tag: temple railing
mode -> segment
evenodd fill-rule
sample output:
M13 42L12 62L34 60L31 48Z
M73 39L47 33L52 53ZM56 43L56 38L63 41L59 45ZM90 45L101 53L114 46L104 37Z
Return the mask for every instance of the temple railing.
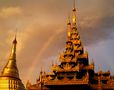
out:
M81 79L71 80L66 79L60 80L50 80L44 83L44 85L75 85L88 84L88 80L85 78Z
M56 78L52 80L46 80L48 81L44 82L44 85L81 85L85 84L89 85L89 76L88 72L84 75L86 76L84 76L80 79L76 78L76 77L72 79L68 79L66 75L65 74L63 79L58 79L56 76Z

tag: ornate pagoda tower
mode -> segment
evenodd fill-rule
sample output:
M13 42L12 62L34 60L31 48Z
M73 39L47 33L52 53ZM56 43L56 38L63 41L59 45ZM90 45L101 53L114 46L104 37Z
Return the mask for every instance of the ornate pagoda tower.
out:
M45 86L52 90L63 90L61 89L68 90L77 90L75 89L80 90L88 90L89 88L89 75L93 76L94 74L94 63L90 64L89 65L88 56L88 51L84 52L84 49L82 43L80 39L80 36L77 30L76 19L77 21L76 14L75 2L74 5L72 12L72 22L70 21L70 17L68 17L67 24L67 39L65 47L65 49L60 55L59 59L61 63L59 64L61 65L52 65L52 70L53 74L49 75L46 75L46 76L48 79L44 83Z
M20 78L19 79L19 74L18 69L16 63L16 47L17 41L15 36L15 39L13 41L13 45L11 53L9 59L7 63L3 69L0 76L0 90L25 90L25 88Z
M67 24L67 38L68 36L66 43L65 50L61 53L59 58L60 62L60 64L59 65L53 64L52 67L52 73L46 74L46 73L41 71L40 76L36 83L32 85L30 82L27 82L26 86L27 90L114 90L114 79L111 75L110 77L110 71L105 72L101 71L100 71L96 73L94 71L94 62L90 63L89 62L88 56L88 52L84 50L82 43L80 39L80 36L77 30L76 19L77 21L76 15L76 11L75 4L74 2L74 7L72 11L72 21L70 21L70 17L68 17Z

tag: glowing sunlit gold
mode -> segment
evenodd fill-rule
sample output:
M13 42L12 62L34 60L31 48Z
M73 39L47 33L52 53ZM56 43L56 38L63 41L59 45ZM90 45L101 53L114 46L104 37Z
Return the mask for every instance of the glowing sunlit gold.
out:
M4 68L1 74L0 79L0 90L25 90L24 86L21 81L19 77L19 74L16 63L16 43L17 45L16 37L13 42L13 47L9 58L8 62Z
M68 37L68 39L70 39L71 33L71 25L70 18L69 16L67 21L68 29L68 33L67 31Z

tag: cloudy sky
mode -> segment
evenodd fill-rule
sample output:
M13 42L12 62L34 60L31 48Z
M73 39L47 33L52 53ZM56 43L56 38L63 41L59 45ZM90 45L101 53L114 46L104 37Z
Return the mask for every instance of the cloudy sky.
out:
M66 39L67 27L67 23L66 25L67 20L67 16L71 15L72 11L71 12L73 5L73 0L0 0L0 63L1 61L0 68L0 72L8 60L12 46L12 41L16 32L16 28L17 30L17 38L18 42L17 51L17 65L19 70L20 76L24 83L28 80L35 84L35 80L39 77L39 73L41 69L41 67L44 71L49 72L51 69L51 63L58 63L58 59L59 55L64 49ZM110 70L113 76L114 74L113 56L114 54L114 21L114 0L78 0L76 1L77 13L77 24L78 30L80 34L82 42L89 54L89 60L94 59L96 71L97 71L99 66L104 71Z

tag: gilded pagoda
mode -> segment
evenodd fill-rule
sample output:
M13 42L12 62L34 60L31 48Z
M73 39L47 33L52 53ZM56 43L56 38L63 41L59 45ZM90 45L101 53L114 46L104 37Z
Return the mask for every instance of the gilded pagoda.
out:
M7 63L3 69L0 76L0 90L25 90L25 88L20 78L19 79L19 74L18 69L16 63L16 47L17 41L15 36L15 39L13 41L13 46L9 59Z
M37 84L32 84L28 81L26 85L26 89L29 90L114 90L114 80L113 76L110 75L110 71L104 72L101 70L100 70L96 73L94 70L94 62L90 63L89 64L88 52L84 50L82 43L80 39L80 36L77 30L76 19L77 21L76 14L76 9L74 4L74 7L72 11L72 22L70 21L70 17L68 17L67 26L67 36L68 38L66 42L65 50L61 53L59 58L60 62L60 64L59 65L53 64L52 67L52 72L48 74L42 71L40 72L40 76L36 83Z

